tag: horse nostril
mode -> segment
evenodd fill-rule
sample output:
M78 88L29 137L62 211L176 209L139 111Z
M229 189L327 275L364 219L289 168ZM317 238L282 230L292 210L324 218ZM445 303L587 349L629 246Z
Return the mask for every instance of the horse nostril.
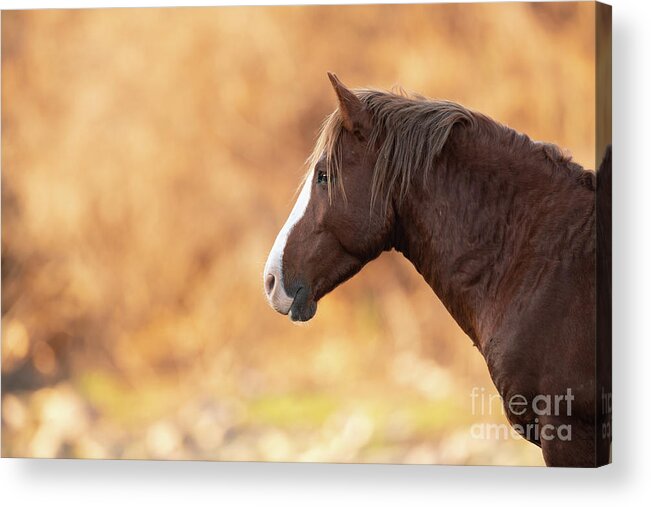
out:
M270 296L275 284L275 277L272 273L268 274L265 280L265 289L267 296Z

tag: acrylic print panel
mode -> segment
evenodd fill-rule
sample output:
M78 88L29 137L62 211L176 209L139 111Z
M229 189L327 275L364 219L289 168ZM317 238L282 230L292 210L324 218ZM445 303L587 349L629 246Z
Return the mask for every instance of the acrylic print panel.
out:
M434 173L426 182L425 171L454 166L454 154L478 154L467 161L477 173L511 165L500 159L488 168L486 154L460 148L474 138L465 134L478 121L475 110L532 138L554 145L528 144L495 126L495 157L503 156L509 142L521 143L534 167L558 183L552 194L572 209L560 217L561 230L538 244L552 245L559 237L588 237L594 223L584 216L579 228L566 217L579 213L564 192L580 192L584 201L603 153L596 153L595 3L169 8L169 9L34 10L2 12L2 457L137 458L139 459L541 465L546 463L538 447L513 430L503 407L504 379L487 368L487 323L515 317L504 308L470 315L471 302L490 298L455 299L461 287L448 289L453 278L469 290L495 266L469 252L445 278L443 267L452 257L440 255L419 268L425 280L403 254L385 252L336 289L387 245L406 250L396 242L397 220L444 172ZM516 358L525 374L514 377L515 391L531 405L533 394L564 395L576 385L533 388L541 378L563 379L568 371L584 373L587 385L595 386L595 371L585 361L569 369L575 350L558 353L568 343L556 333L567 316L559 309L526 322L528 335L540 333L551 345L536 348L534 360ZM501 195L488 204L482 191L431 204L432 217L444 213L452 225L463 201L469 211L480 204L502 210L511 188L507 180ZM592 308L594 279L588 276L579 294L555 287L564 308ZM458 244L471 248L478 237L437 233L431 244L459 254ZM310 165L305 164L325 118L339 107ZM480 229L506 235L518 230L487 222ZM399 88L459 106L400 96ZM549 464L577 464L586 448ZM396 96L350 90L368 87L396 91ZM377 147L392 162L379 169ZM533 249L518 254L526 265L536 253ZM517 287L537 283L524 273ZM512 301L520 309L531 303L528 297ZM585 409L586 392L573 392ZM515 249L494 258L511 261ZM310 321L298 327L290 318Z

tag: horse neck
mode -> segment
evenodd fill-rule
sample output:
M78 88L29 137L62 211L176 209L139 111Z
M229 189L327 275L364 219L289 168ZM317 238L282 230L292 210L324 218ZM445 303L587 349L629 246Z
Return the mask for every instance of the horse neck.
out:
M585 242L578 249L590 249L590 232L579 232L585 226L590 229L594 203L594 195L570 178L565 168L551 167L557 164L544 149L512 131L503 130L508 139L497 140L464 127L455 129L423 185L414 184L407 198L396 208L395 248L411 261L435 292L459 325L481 350L485 341L495 333L502 317L511 308L516 285L522 286L523 281L534 278L541 270L540 259L551 259L565 253L567 246L558 241L567 235L558 231L577 230L576 242ZM414 183L423 176L416 173Z

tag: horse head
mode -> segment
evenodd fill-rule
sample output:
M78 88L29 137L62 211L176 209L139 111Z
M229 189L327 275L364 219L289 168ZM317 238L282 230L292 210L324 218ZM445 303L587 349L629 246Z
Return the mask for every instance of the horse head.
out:
M297 200L287 220L275 240L264 269L264 287L269 302L276 311L289 315L293 321L306 321L314 317L319 299L355 274L368 262L388 248L392 222L392 211L372 199L372 182L377 155L371 135L372 131L372 117L355 93L343 85L335 75L328 74L338 100L338 109L326 119L312 156L308 160L308 170Z

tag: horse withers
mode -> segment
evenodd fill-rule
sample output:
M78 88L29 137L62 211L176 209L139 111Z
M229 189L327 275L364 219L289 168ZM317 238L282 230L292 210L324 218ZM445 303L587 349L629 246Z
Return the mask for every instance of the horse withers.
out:
M414 265L485 358L491 377L501 395L509 421L526 439L541 447L545 461L549 466L595 466L609 462L609 442L597 439L596 322L596 271L595 175L573 162L552 144L535 142L525 136L459 104L368 89L349 90L336 76L329 74L339 107L326 118L308 164L309 168L296 203L274 243L264 269L264 288L272 308L298 322L314 318L319 300L385 251L397 249Z

